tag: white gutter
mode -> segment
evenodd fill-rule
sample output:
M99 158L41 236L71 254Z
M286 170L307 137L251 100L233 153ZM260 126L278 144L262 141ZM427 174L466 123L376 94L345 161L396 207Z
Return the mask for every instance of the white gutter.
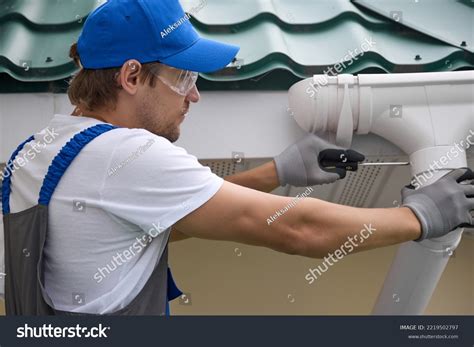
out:
M374 133L395 144L410 156L412 177L420 177L423 173L430 172L430 166L452 150L454 144L466 140L474 129L474 71L469 71L456 72L401 74L362 75L357 76L343 75L332 77L317 75L297 83L289 89L290 108L302 129L315 133L331 131L333 141L342 146L351 146L354 131L358 134ZM379 314L403 315L423 313L444 270L450 255L459 244L463 229L459 229L443 237L418 243L410 242L401 245L389 272L372 313ZM467 166L466 153L458 150L458 155L439 167L424 184L431 184L451 169Z

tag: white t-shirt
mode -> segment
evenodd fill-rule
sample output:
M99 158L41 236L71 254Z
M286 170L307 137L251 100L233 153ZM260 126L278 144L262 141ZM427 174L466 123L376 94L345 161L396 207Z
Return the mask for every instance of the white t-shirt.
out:
M200 164L195 157L161 137L142 129L122 129L112 130L100 136L87 145L75 159L60 181L49 205L49 228L45 249L45 287L56 309L67 311L104 314L119 310L132 301L144 286L161 256L173 224L205 203L219 190L223 183L222 179ZM30 142L18 155L26 160L23 166L13 172L10 202L11 213L16 213L37 205L40 189L50 163L66 142L82 130L102 122L90 118L56 115L46 129L35 135L37 144L34 158ZM3 257L1 253L0 273L3 267ZM0 234L3 239L3 225L0 225Z

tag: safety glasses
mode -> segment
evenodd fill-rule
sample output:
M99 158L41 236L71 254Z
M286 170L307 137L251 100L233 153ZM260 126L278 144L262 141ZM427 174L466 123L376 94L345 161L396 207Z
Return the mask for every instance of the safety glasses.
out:
M163 64L159 64L153 68L153 73L159 80L165 84L171 89L178 94L182 96L187 96L188 94L195 85L198 78L198 73L192 71L177 69Z

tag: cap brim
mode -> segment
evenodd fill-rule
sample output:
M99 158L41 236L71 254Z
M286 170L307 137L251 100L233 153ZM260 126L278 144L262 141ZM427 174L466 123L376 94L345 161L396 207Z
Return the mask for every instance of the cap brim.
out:
M160 62L173 67L186 70L205 73L217 71L227 66L235 57L240 49L240 47L234 45L226 44L203 38L199 38L195 43L188 48L172 56L160 60Z

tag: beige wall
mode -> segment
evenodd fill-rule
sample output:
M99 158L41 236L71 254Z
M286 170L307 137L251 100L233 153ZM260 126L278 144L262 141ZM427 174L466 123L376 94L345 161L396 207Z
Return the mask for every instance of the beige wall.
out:
M395 253L397 246L389 247L351 255L335 264L310 286L304 277L309 269L321 264L320 260L282 254L261 248L230 243L199 240L187 240L170 245L170 262L177 282L183 291L191 293L191 305L184 305L175 300L172 305L172 313L178 315L183 314L266 315L365 315L370 313ZM474 314L474 274L473 270L474 242L472 238L465 237L449 263L425 313L437 315L449 315Z
M171 306L174 315L258 315L363 315L370 314L373 305L396 250L395 246L352 255L338 262L310 286L304 278L309 268L320 264L320 260L286 255L261 248L229 243L192 239L170 245L170 261L176 281L184 291L191 293L191 305L184 305L176 299ZM447 267L425 313L437 315L474 315L474 274L473 269L474 239L465 237ZM1 314L4 307L0 307Z

